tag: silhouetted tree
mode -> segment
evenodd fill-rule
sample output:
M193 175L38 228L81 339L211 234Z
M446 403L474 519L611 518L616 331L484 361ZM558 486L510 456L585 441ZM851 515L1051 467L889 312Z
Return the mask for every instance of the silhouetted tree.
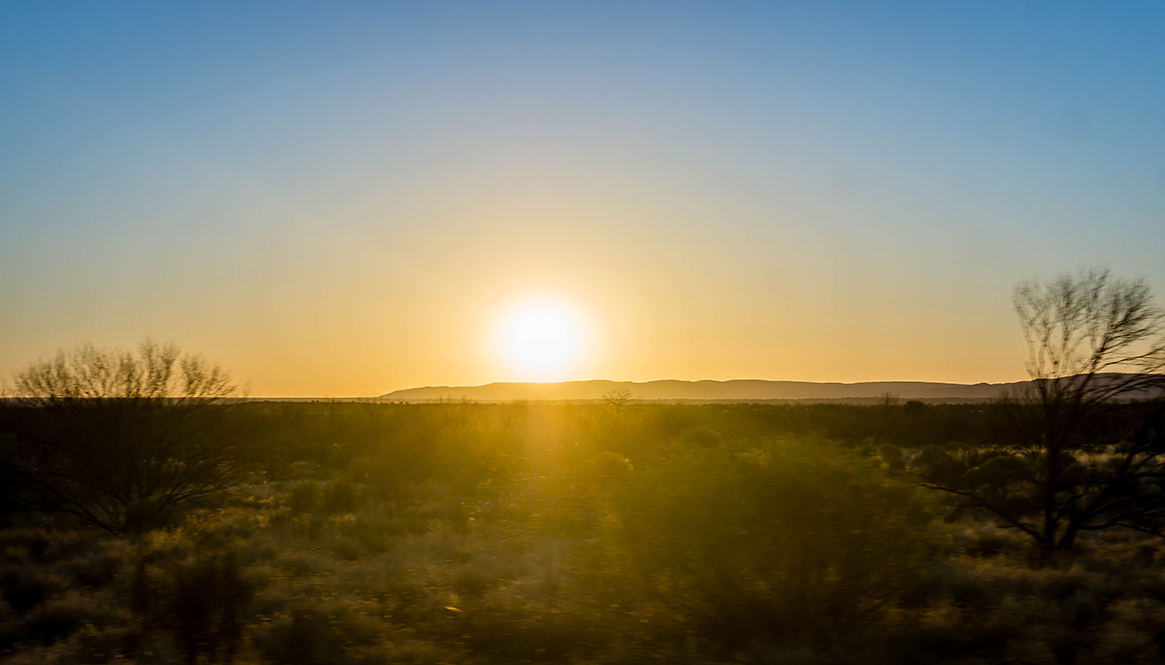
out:
M986 447L926 448L911 463L927 486L964 497L963 507L984 509L999 518L1004 525L1021 530L1033 538L1044 552L1071 548L1079 532L1121 526L1158 534L1165 525L1165 473L1162 392L1165 387L1165 313L1154 303L1152 291L1143 280L1113 278L1107 270L1093 269L1043 282L1030 280L1015 287L1014 303L1029 349L1030 388L1008 400L1015 438ZM1126 429L1104 431L1089 425L1116 409L1126 410Z
M618 388L605 393L601 396L602 402L612 411L615 421L621 421L625 415L626 409L638 400L631 391L625 388Z
M9 434L4 455L5 469L20 481L24 507L72 514L89 523L113 532L146 528L164 522L175 509L232 484L239 476L240 441L225 421L227 415L220 401L236 392L228 372L197 355L183 354L176 344L145 341L137 351L99 349L90 344L33 363L15 376L14 399L6 406L3 423Z

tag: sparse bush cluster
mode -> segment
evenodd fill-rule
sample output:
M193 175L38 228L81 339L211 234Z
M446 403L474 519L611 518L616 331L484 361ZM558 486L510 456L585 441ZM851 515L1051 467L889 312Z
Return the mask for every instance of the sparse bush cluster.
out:
M1012 408L1002 404L930 404L888 401L871 405L805 405L240 403L207 405L235 428L237 456L229 484L188 501L171 517L134 528L95 530L65 512L34 510L18 484L0 542L0 650L10 662L273 663L591 663L640 661L853 663L1158 662L1165 658L1165 549L1146 534L1104 532L1082 538L1073 550L1048 560L1021 534L919 488L910 475L938 453L969 460L1015 432ZM1088 434L1120 440L1142 414L1133 408L1092 424Z

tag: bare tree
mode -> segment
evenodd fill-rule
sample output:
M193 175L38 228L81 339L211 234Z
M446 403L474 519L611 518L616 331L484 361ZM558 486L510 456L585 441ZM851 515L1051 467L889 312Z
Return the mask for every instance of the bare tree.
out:
M1161 436L1165 382L1165 313L1154 303L1152 291L1144 281L1115 278L1105 269L1091 269L1046 281L1026 281L1015 287L1014 304L1029 350L1030 389L1010 399L1011 414L1016 415L1016 439L990 448L954 450L925 449L912 463L925 485L964 497L963 507L983 509L996 516L1004 526L1019 529L1033 538L1044 552L1071 548L1079 532L1121 526L1157 534L1165 525L1165 442ZM1132 428L1104 434L1089 425L1117 410L1125 410L1121 420Z
M604 404L611 409L615 422L621 422L627 409L638 400L636 396L627 388L617 388L602 394L601 398Z
M27 508L70 513L89 523L114 532L144 528L164 522L175 509L232 484L238 478L240 442L226 421L221 401L237 392L228 372L197 355L185 354L173 343L160 344L147 340L134 351L101 349L89 344L33 363L15 376L14 399L5 410L4 425L11 435L3 461L21 484Z
M1165 312L1154 303L1152 291L1143 279L1131 280L1112 277L1107 269L1090 269L1071 275L1063 275L1049 282L1028 281L1016 286L1014 304L1029 349L1028 372L1032 379L1040 403L1046 405L1072 405L1076 416L1084 415L1088 409L1122 398L1142 398L1154 396L1162 384L1161 372L1165 367ZM1055 431L1046 432L1051 436L1064 436L1058 419Z

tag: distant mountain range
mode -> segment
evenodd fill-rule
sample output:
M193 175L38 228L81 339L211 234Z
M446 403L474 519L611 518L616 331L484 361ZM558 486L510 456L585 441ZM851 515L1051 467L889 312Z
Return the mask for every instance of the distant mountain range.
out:
M987 383L969 384L901 381L849 383L827 383L759 380L697 381L663 380L640 382L591 380L554 383L493 383L479 386L457 387L446 386L412 388L387 393L381 397L387 401L426 402L468 400L478 402L507 402L523 400L540 401L596 401L621 390L626 390L636 399L651 401L687 401L710 402L789 400L868 400L893 395L901 399L948 400L985 400L999 397L1005 392L1023 388L1028 382L991 384Z

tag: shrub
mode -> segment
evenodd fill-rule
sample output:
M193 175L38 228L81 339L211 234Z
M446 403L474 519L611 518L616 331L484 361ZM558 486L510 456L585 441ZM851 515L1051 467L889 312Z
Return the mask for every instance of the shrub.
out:
M894 606L917 562L927 553L928 510L915 498L914 488L892 482L879 470L832 447L798 442L774 444L742 455L706 448L679 450L665 465L640 475L615 499L615 557L626 561L622 583L640 586L639 596L660 601L670 614L724 647L737 648L757 638L789 643L822 644L876 622L879 615Z
M309 512L316 506L319 496L319 485L314 481L305 481L295 486L291 491L290 500L292 512L297 513L302 513Z

